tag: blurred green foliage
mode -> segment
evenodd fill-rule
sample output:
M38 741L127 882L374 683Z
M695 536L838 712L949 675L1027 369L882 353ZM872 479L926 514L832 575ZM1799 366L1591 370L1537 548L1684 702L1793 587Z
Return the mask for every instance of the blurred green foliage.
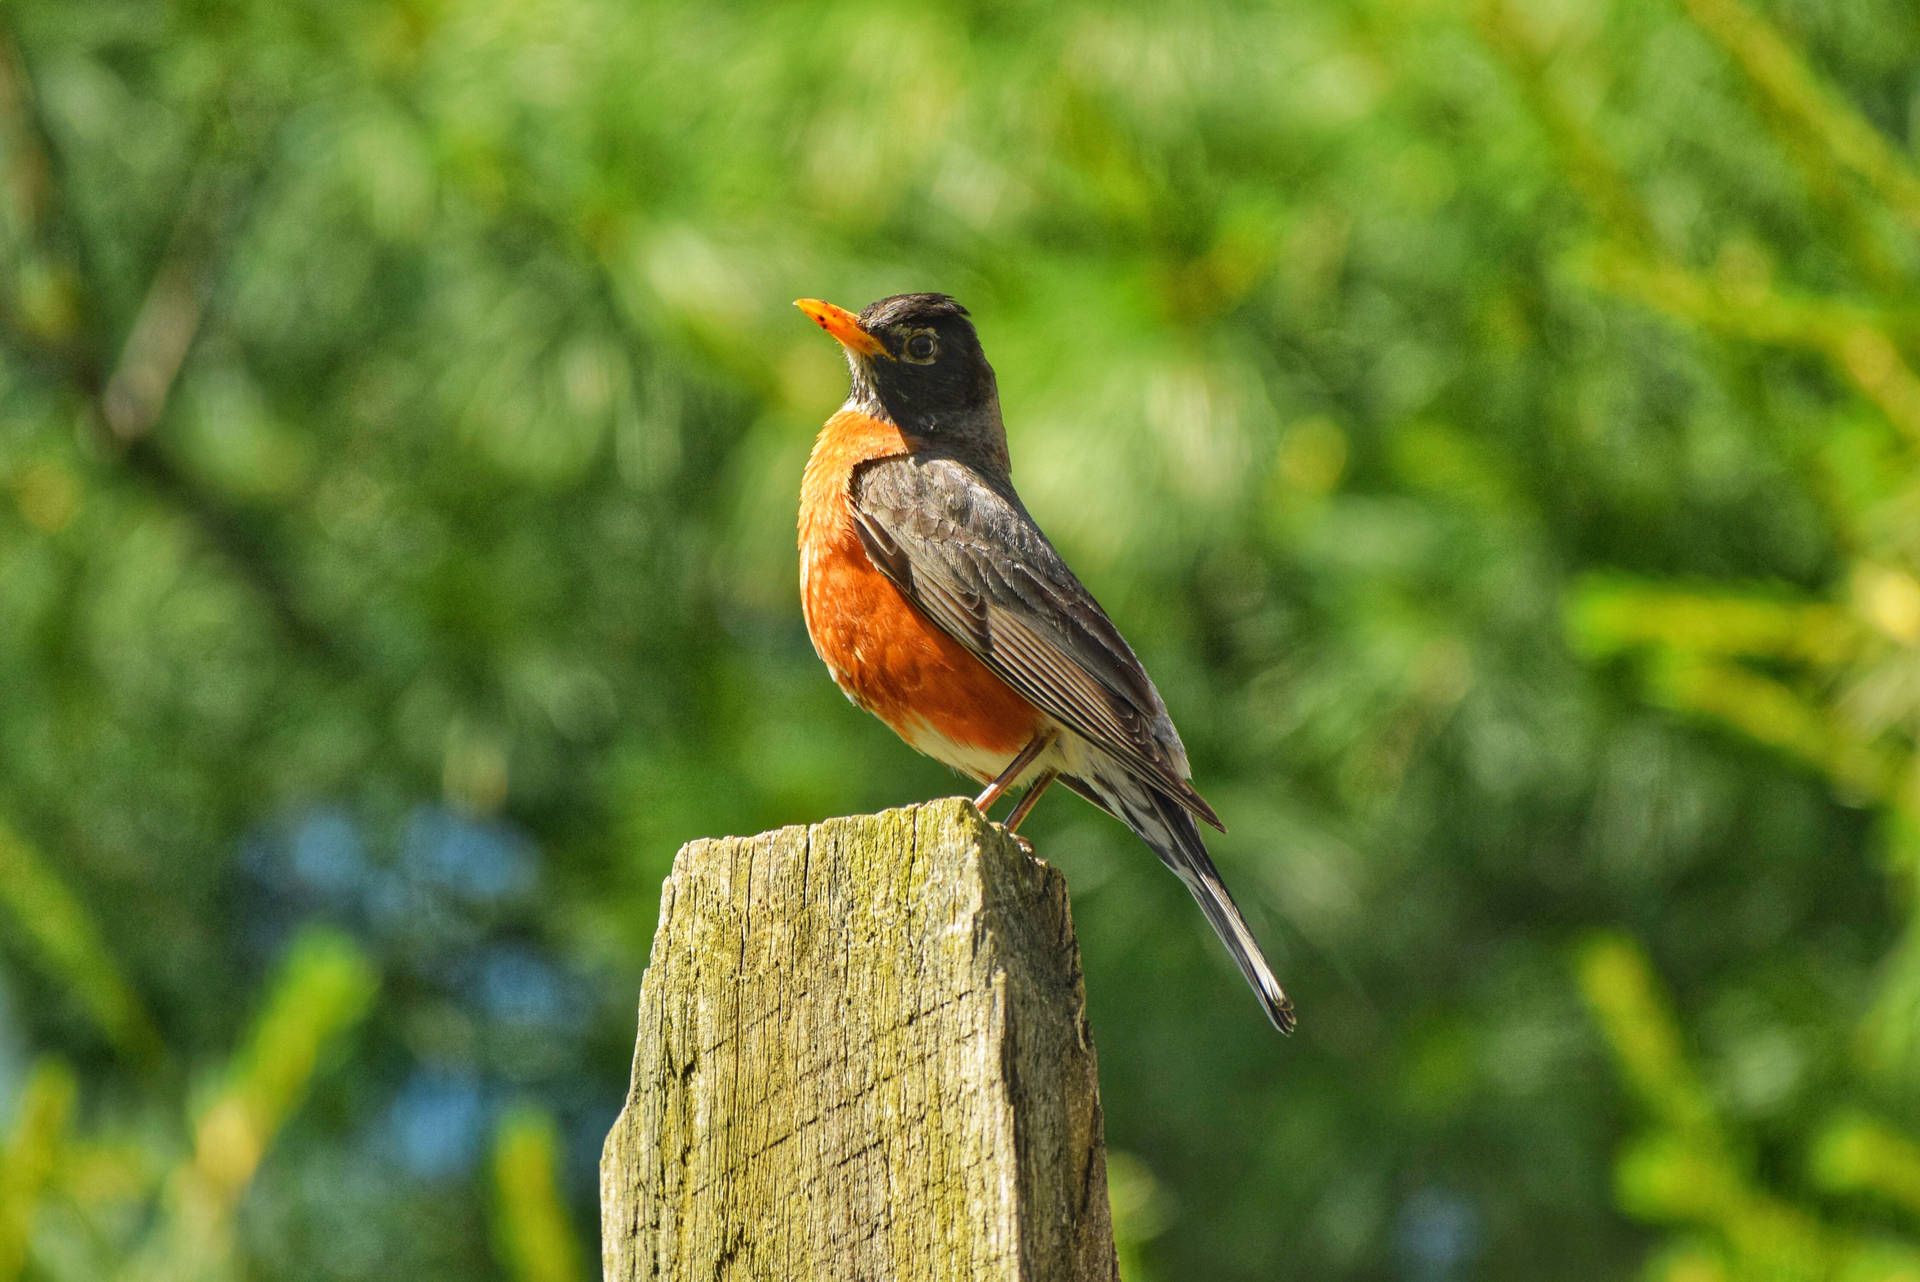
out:
M337 1055L364 1017L375 991L371 967L351 941L323 929L311 929L291 942L239 1052L202 1084L192 1084L184 1132L175 1102L162 1095L130 1102L140 1115L108 1124L102 1136L74 1134L76 1083L70 1068L43 1055L23 1084L0 1178L0 1278L31 1276L186 1280L239 1274L233 1219L262 1162L328 1059Z
M591 1269L595 1154L621 1096L658 884L680 841L877 808L955 789L834 692L799 626L791 520L809 438L845 390L835 352L786 302L941 288L969 303L998 368L1022 493L1156 674L1229 835L1217 853L1302 1004L1302 1036L1278 1045L1174 882L1123 831L1070 798L1048 799L1027 829L1072 884L1102 1065L1118 1231L1131 1278L1913 1278L1920 1197L1920 194L1920 11L1907 0L1323 0L1294 6L693 4L678 0L17 0L0 12L0 1177L0 1278L576 1278Z
M559 1193L562 1183L557 1165L562 1148L554 1119L535 1105L523 1105L506 1113L496 1130L493 1158L498 1256L506 1263L508 1276L518 1282L571 1282L589 1276L584 1257Z

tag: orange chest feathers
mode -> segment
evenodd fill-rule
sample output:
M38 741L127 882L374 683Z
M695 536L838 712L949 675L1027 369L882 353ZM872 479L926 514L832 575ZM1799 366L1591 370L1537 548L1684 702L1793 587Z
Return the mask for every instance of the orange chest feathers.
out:
M929 622L871 562L859 540L848 504L853 472L863 462L907 453L910 447L896 427L851 409L832 416L817 440L803 475L799 521L800 582L803 611L812 643L838 685L857 704L875 714L917 749L978 776L973 760L981 752L1012 756L1038 729L1039 713L964 648Z

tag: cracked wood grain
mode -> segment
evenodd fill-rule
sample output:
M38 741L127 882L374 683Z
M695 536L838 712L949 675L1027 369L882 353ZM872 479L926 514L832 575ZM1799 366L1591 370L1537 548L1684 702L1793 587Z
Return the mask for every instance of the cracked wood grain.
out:
M1096 1067L1063 878L1025 853L961 799L745 837L697 841L681 849L663 890L660 923L642 988L631 1090L601 1159L603 1261L608 1281L806 1279L840 1282L1115 1282Z

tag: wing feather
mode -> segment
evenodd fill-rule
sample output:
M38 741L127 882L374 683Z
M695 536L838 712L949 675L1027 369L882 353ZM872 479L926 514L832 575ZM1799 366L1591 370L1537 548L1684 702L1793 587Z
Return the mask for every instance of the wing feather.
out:
M1219 819L1188 782L1188 758L1156 689L1120 633L1032 520L1010 488L951 457L925 454L880 459L860 466L854 477L850 504L861 543L878 569L931 620L1043 712L1137 770L1170 797L1217 828Z

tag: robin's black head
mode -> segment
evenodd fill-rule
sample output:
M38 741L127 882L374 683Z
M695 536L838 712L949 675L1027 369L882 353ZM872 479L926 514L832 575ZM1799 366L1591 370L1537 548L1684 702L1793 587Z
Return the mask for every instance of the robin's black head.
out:
M853 379L852 402L867 411L883 414L911 436L936 444L962 445L967 439L980 438L1004 457L1004 434L1001 430L995 378L964 307L947 295L936 293L894 295L871 304L857 315L818 300L801 300L796 304L845 347Z

